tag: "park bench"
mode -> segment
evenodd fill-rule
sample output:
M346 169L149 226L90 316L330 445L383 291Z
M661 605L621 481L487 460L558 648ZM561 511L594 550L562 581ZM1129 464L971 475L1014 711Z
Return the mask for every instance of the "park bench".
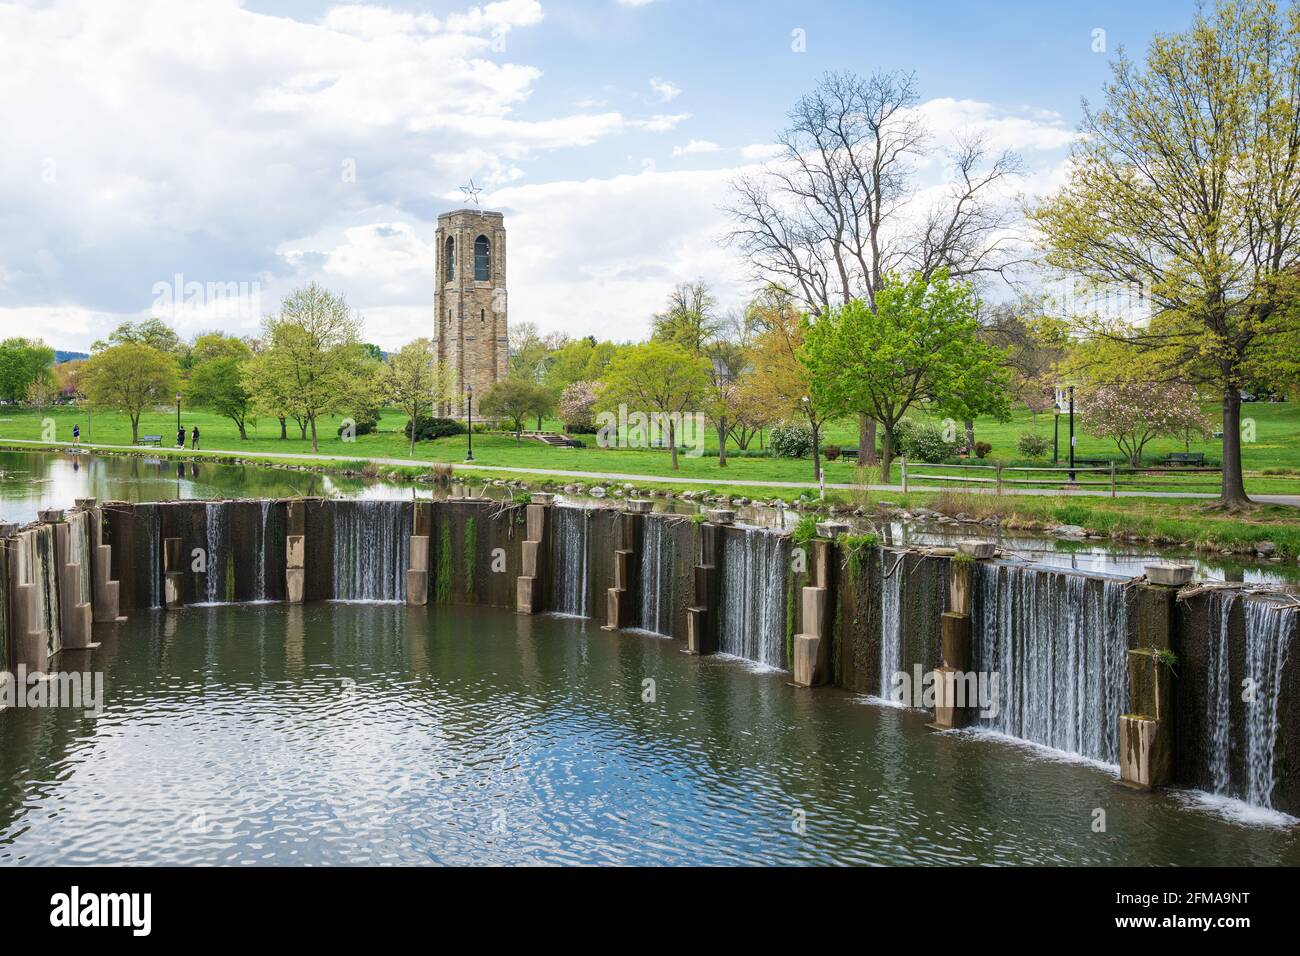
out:
M1183 453L1170 453L1164 458L1164 463L1170 465L1204 465L1204 453L1198 452L1195 453L1185 452Z
M162 435L145 435L140 437L137 443L138 445L147 446L152 446L161 447Z

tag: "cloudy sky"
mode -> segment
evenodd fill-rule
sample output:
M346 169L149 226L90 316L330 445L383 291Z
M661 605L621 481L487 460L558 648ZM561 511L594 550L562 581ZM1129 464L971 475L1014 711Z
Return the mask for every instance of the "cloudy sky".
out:
M740 170L763 162L791 104L827 70L914 69L937 145L959 130L981 129L992 143L1022 153L1028 193L1057 182L1084 95L1095 98L1117 46L1141 53L1153 31L1183 29L1194 10L1191 0L1055 3L682 0L522 0L335 4L310 0L62 0L0 2L0 327L5 335L38 335L58 348L82 349L124 319L162 313L187 336L211 327L250 333L286 291L313 278L341 292L365 317L368 338L389 349L431 330L434 226L438 213L463 205L459 187L471 178L484 187L483 204L507 214L511 322L618 339L639 337L675 282L704 277L728 307L741 304L749 289L744 267L722 243L726 182ZM249 291L234 303L194 291L220 283Z

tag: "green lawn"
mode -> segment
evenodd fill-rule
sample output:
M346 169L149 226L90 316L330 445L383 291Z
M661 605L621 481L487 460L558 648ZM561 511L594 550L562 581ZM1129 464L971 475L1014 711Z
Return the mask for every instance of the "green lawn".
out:
M669 480L674 476L667 451L596 448L593 436L584 436L591 448L555 449L527 439L517 444L511 435L491 433L474 435L474 458L483 465L660 475ZM1251 404L1244 407L1243 416L1256 419L1256 442L1245 445L1244 463L1249 475L1248 490L1258 493L1300 493L1300 408L1290 404ZM122 414L101 412L88 419L84 409L60 408L41 413L31 409L0 407L0 438L42 439L42 419L54 419L56 441L69 442L73 423L81 423L83 441L111 444L130 444L130 423ZM717 467L715 432L708 431L704 457L681 457L680 477L716 479L719 487L734 481L813 481L811 460L780 459L757 454L757 441L751 447L752 457L739 457L733 448L727 469ZM200 425L204 448L310 454L310 441L301 439L291 422L289 440L280 440L278 421L265 419L249 430L250 440L242 442L232 421L203 411L184 411L185 426ZM320 454L357 458L408 458L410 450L401 430L405 422L399 413L384 413L377 432L346 443L336 435L338 420L321 423ZM1051 436L1052 416L1020 412L1008 423L977 421L976 438L994 445L989 460L1017 463L1016 438L1027 429ZM465 435L417 444L415 456L419 460L459 462L465 458ZM1217 490L1217 474L1164 477L1129 486L1202 491ZM161 409L141 417L140 434L162 434L165 447L175 444L175 410ZM1118 457L1113 442L1090 437L1080 429L1076 452L1082 458ZM824 463L827 482L848 483L859 479L854 462L842 460ZM826 443L856 445L856 424L845 420L827 429ZM1183 450L1181 443L1163 438L1148 445L1148 456ZM1216 463L1221 454L1221 441L1208 441L1191 446ZM913 464L911 473L933 472L935 467ZM866 475L871 482L880 481L877 468ZM890 480L899 482L900 469L896 463ZM1066 447L1066 422L1062 420L1062 449ZM1281 471L1282 475L1266 475L1265 471Z

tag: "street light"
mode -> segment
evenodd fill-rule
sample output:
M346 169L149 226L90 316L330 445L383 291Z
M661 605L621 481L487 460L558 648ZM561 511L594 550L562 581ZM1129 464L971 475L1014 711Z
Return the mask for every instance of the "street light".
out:
M1061 411L1059 400L1054 402L1053 408L1054 420L1053 460L1054 465L1059 464L1059 419Z
M471 462L475 460L472 451L472 407L473 391L472 384L466 386L467 433L467 440L468 444L466 462Z
M1069 414L1069 481L1072 485L1076 481L1075 464L1074 402L1074 385L1069 385L1068 390Z
M182 436L181 411L182 394L178 391L175 396L177 412L177 432L178 436ZM183 436L179 438L179 447L183 447L184 443Z

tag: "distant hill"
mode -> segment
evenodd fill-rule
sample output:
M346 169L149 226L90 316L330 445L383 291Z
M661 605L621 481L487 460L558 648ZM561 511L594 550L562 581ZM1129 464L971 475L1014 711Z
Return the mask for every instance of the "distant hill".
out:
M83 352L79 352L55 350L55 362L56 364L79 359L85 359L89 357L89 353Z

